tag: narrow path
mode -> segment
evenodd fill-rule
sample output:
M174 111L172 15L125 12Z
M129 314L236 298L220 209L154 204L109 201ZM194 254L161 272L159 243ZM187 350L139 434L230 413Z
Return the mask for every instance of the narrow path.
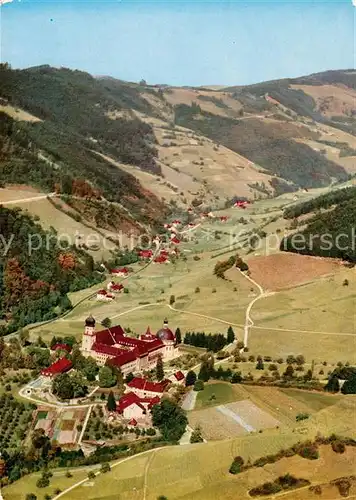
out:
M198 313L190 312L191 311L186 311L174 308L172 305L168 304L165 305L172 310L172 311L184 314L192 315L195 316L208 319L226 324L230 326L243 327L245 326L242 324L238 324L227 321L220 318L210 316Z
M143 500L146 500L147 498L148 477L149 468L155 456L156 452L156 450L154 450L152 454L149 458L146 465L144 475L143 495Z
M5 202L0 202L0 205L4 205L2 206L8 205L15 204L13 205L24 203L40 200L47 199L47 197L54 197L58 196L57 193L51 193L49 194L48 194L36 196L25 198L13 200L3 201Z
M92 411L94 406L93 403L89 408L83 424L81 433L78 440L78 445L80 445L83 439L84 434Z
M262 298L268 295L263 289L261 285L259 284L249 276L240 270L240 273L258 289L259 294L248 304L245 315L244 336L244 346L247 347L248 345L248 340L250 328L255 325L250 316L251 309L256 302Z

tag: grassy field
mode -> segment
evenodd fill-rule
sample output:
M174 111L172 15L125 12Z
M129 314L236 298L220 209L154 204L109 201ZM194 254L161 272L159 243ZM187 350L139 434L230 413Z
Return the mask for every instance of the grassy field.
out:
M253 352L259 351L264 354L276 357L291 354L303 353L305 357L309 359L347 362L354 363L356 359L356 337L354 317L354 311L356 296L356 283L353 271L341 267L336 273L331 276L319 279L309 284L281 291L262 299L255 304L251 313L254 324L250 331L249 346ZM344 280L348 280L348 286L343 286Z
M342 396L338 396L316 392L312 392L304 391L296 389L281 389L279 390L288 396L293 398L305 404L312 410L316 412L335 404L340 400Z
M324 482L343 475L354 473L355 448L349 448L345 454L338 455L331 451L330 447L320 447L321 458L313 462L297 457L282 460L275 464L252 470L237 476L228 475L228 469L234 456L241 455L252 460L270 453L274 453L297 442L314 436L316 432L307 429L306 433L281 432L276 430L266 431L262 434L248 436L219 442L167 448L152 452L146 456L137 457L113 469L108 474L98 476L92 486L81 486L64 496L64 500L105 499L135 500L143 497L149 500L156 500L159 495L164 495L173 500L231 500L247 498L247 489L289 471L299 477L312 478L313 482Z
M286 389L281 389L276 387L244 385L221 382L206 383L204 390L198 393L195 408L188 415L191 427L201 426L204 438L208 440L222 440L253 432L278 426L282 429L289 429L294 432L298 427L296 417L300 414L306 414L310 417L323 410L330 410L333 406L344 402L343 396L309 391ZM232 418L230 410L241 418L243 423ZM229 410L230 416L219 409L222 405Z
M195 408L196 410L205 408L224 404L242 399L243 399L242 393L243 392L239 390L239 386L225 383L223 382L215 382L207 384L206 383L203 391L198 392Z
M87 467L86 469L70 470L72 477L67 479L65 470L55 471L53 476L50 481L50 485L45 488L37 488L36 483L41 476L40 472L29 475L24 477L12 484L2 489L2 494L5 500L25 500L27 494L32 493L36 495L39 500L42 500L46 494L53 496L56 489L63 490L78 482L86 478L89 470Z

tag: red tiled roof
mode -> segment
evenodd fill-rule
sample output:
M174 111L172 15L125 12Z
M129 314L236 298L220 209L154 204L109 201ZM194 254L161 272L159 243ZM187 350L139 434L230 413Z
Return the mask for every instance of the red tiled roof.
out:
M125 267L121 268L117 268L112 270L111 272L112 274L116 274L120 273L127 274L129 273L129 270Z
M111 290L115 291L119 291L123 289L125 287L121 284L115 284L111 285Z
M120 325L119 325L103 330L96 333L96 342L102 343L103 344L112 345L117 343L120 338L124 336L124 331Z
M71 361L65 357L58 360L51 365L47 368L43 369L41 372L42 375L54 375L58 374L63 373L71 369L73 365Z
M113 357L108 363L117 366L122 366L133 361L139 357L143 357L156 350L160 349L164 345L162 341L151 333L148 329L144 338L139 339L125 336L124 330L119 325L96 333L96 340L92 346L92 350L99 353Z
M102 289L98 291L97 294L98 295L102 295L106 296L107 295L107 291L103 289Z
M72 348L70 345L63 343L57 343L51 347L51 350L55 351L60 350L66 350L68 353L71 352Z
M148 327L145 333L140 336L140 340L147 341L151 341L156 339L156 336L151 332L150 327Z
M174 375L175 378L179 381L183 380L185 377L183 373L181 372L183 371L177 371Z
M181 243L180 242L180 240L175 237L171 239L172 243L177 244Z
M165 380L161 382L152 382L140 377L136 377L128 383L128 387L150 392L163 393L165 389L170 382L167 380Z
M133 417L129 422L128 424L132 426L136 426L137 424L137 422Z
M136 393L130 392L130 393L124 394L117 403L117 411L121 413L123 412L123 410L129 407L134 404L135 404L140 407L144 412L145 408L141 403L140 397L135 394Z
M157 395L152 398L142 398L132 392L130 392L123 395L117 403L117 411L121 413L127 408L134 404L138 405L144 412L147 408L143 405L147 405L150 410L154 405L159 403L160 399Z
M161 255L157 257L154 260L155 263L165 263L169 260L168 259L166 255Z
M117 356L119 355L121 350L118 348L106 344L100 343L96 341L92 346L92 350L98 353L102 354L106 354L112 356Z
M139 251L139 253L140 258L141 257L148 258L152 257L153 253L153 251L151 250L143 250Z
M109 364L113 366L119 366L121 367L130 362L132 362L136 360L137 356L137 354L135 350L131 351L112 347L111 349L115 349L117 351L121 351L115 357L108 361L108 365Z
M156 404L160 403L160 398L159 396L155 396L152 398L140 398L141 403L146 404L148 403L148 408L150 409Z

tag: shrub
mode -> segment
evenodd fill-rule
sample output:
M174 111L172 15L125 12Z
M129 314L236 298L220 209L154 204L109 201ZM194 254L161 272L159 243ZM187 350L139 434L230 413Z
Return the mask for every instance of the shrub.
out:
M39 488L44 488L48 486L49 486L50 482L49 478L45 476L43 476L37 480L36 485Z
M200 391L204 390L204 384L203 380L196 380L196 382L194 384L194 391Z
M314 485L316 486L311 486L309 489L309 491L313 492L316 495L321 495L322 493L322 489L320 485Z
M238 457L235 457L230 467L229 472L232 474L237 474L241 472L242 472L244 464L244 459L240 456L236 456Z
M100 472L101 471L102 473L106 473L110 471L111 469L110 464L108 462L104 462L101 466Z
M319 458L319 453L317 445L313 443L309 442L299 445L296 451L303 458L311 460L314 460Z
M349 492L352 484L350 480L349 479L345 477L346 478L341 478L333 481L329 484L331 484L335 485L338 489L341 497L347 497L349 496Z
M344 454L346 448L344 443L338 440L336 440L331 443L332 450L336 453Z
M298 413L296 416L296 420L297 422L302 421L308 419L310 415L306 413Z

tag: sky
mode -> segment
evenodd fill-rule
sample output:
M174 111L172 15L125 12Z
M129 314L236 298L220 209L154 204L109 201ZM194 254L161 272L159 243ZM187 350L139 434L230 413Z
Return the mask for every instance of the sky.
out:
M134 0L56 0L2 0L5 4L0 7L1 45L1 60L16 68L47 64L83 70L95 75L108 75L133 82L144 78L149 84L192 85L234 85L247 84L278 78L299 76L329 69L347 69L355 67L355 19L356 9L351 0L279 0L275 1L171 0L142 1Z

